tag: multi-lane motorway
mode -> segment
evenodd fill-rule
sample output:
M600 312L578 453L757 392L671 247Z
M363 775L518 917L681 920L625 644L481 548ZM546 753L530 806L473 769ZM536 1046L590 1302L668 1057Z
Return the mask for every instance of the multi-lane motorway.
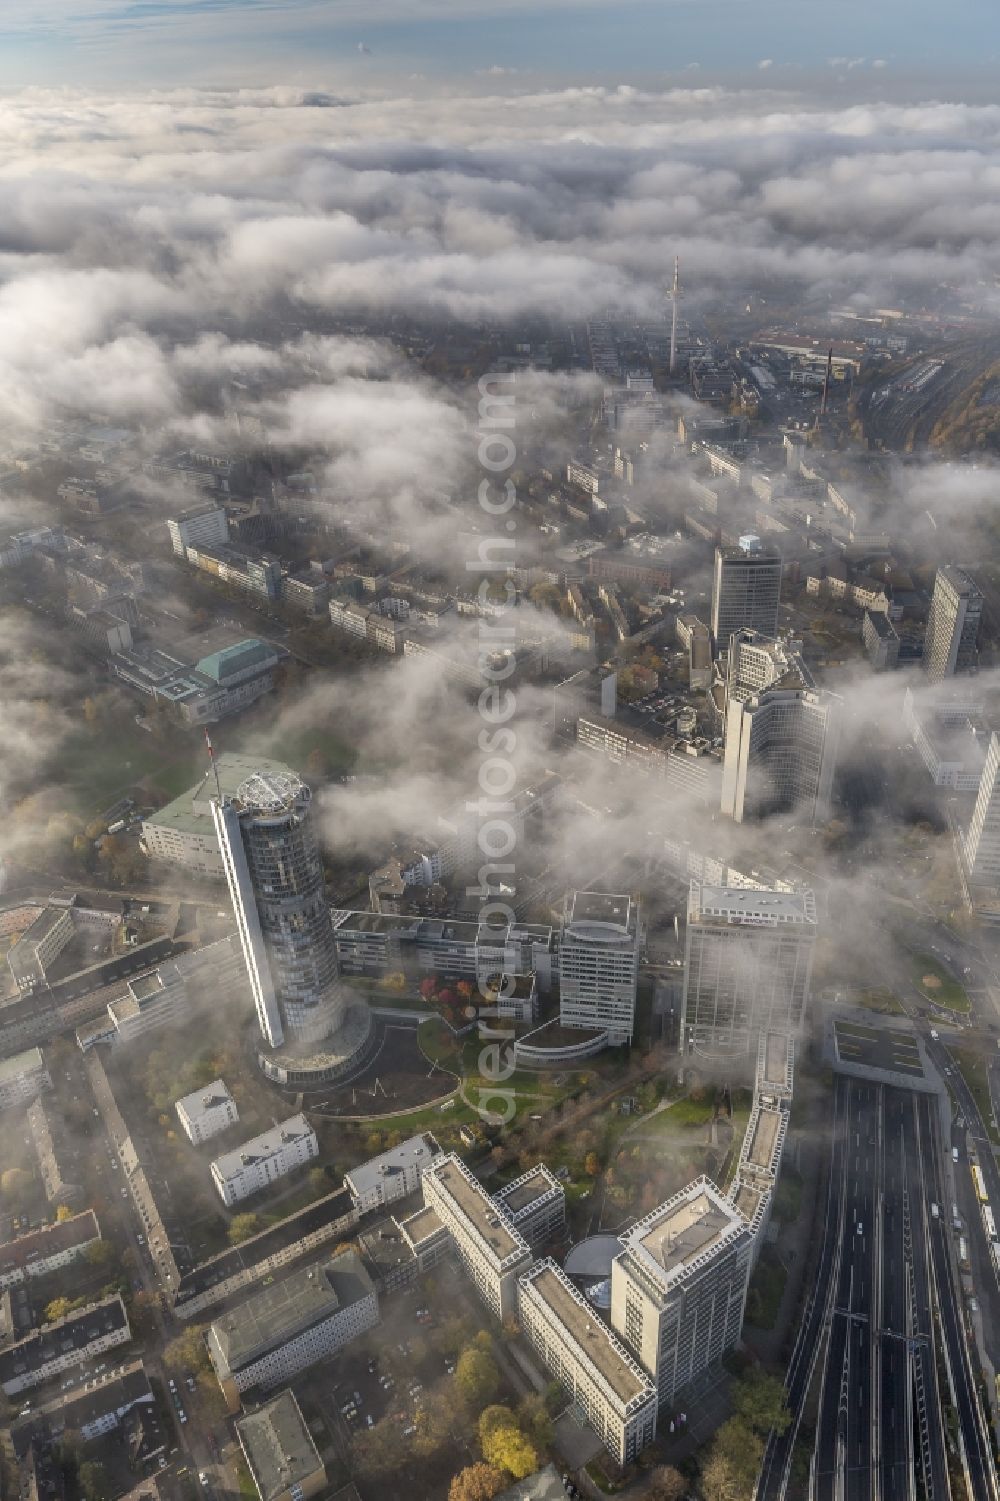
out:
M795 1420L788 1433L768 1443L758 1489L758 1501L780 1501L788 1482L793 1444L814 1377L819 1395L809 1491L816 1501L912 1501L919 1491L929 1501L941 1501L950 1495L942 1406L954 1406L960 1439L959 1452L971 1501L998 1501L997 1481L968 1346L945 1194L938 1097L840 1076L835 1082L833 1134L820 1257L811 1298L805 1310L787 1379L789 1405ZM938 1371L946 1377L939 1391Z

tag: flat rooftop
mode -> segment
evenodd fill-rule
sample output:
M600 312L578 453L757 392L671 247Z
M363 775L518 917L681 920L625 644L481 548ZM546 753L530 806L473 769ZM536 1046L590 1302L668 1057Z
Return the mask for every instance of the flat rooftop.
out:
M159 811L144 819L144 823L188 833L201 833L215 840L209 800L218 797L213 770L208 767L203 778L193 787L176 798ZM291 775L290 768L277 761L230 752L218 754L215 762L223 797L234 797L240 785L256 772L264 772Z
M501 1190L496 1195L512 1215L516 1215L549 1193L552 1189L561 1187L552 1177L542 1164Z
M257 1293L213 1322L212 1329L231 1372L235 1372L255 1358L258 1353L285 1344L296 1334L331 1316L339 1309L359 1301L372 1291L373 1284L356 1253L350 1249L325 1262L304 1267Z
M445 1228L436 1211L430 1207L424 1207L408 1217L398 1222L400 1229L409 1239L412 1245L416 1247L435 1237Z
M647 1393L652 1394L652 1384L642 1374L597 1313L576 1297L571 1285L552 1265L544 1267L530 1278L530 1288L550 1310L566 1336L600 1372L623 1406Z
M623 1236L627 1248L643 1252L661 1272L668 1274L682 1269L697 1257L721 1243L737 1222L731 1207L716 1193L710 1193L703 1179L664 1204Z
M586 891L573 893L568 922L572 925L610 925L625 929L631 926L633 915L633 905L629 895L617 895Z
M263 1501L271 1501L325 1468L292 1391L286 1390L272 1402L241 1419L236 1426L255 1483Z
M33 1047L11 1057L0 1060L0 1083L16 1079L21 1076L45 1068L41 1051L38 1047Z
M713 885L691 882L688 921L721 920L729 922L750 922L765 926L789 924L816 926L816 906L814 893L809 889L793 892Z
M757 1112L746 1146L744 1157L747 1162L762 1171L769 1171L772 1165L775 1149L783 1119L782 1111L761 1107Z
M766 1035L763 1079L764 1083L782 1086L786 1083L787 1073L790 1060L790 1039L782 1033L772 1032Z
M751 1224L770 1190L757 1187L749 1183L744 1179L740 1179L734 1187L733 1200L734 1206L745 1218Z
M500 1262L520 1251L530 1254L524 1240L508 1227L496 1205L480 1184L465 1173L457 1160L451 1157L438 1160L429 1170L429 1174L442 1188L451 1199L459 1213L475 1230Z

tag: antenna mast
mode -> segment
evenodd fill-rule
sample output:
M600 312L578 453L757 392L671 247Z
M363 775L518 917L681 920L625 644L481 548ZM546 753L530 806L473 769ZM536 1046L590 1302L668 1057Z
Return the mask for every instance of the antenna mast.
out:
M676 372L677 314L680 288L679 283L679 256L675 256L672 292L672 307L669 369L671 376Z
M826 416L832 374L833 362L833 345L829 349L822 394L822 398L819 411L819 418Z

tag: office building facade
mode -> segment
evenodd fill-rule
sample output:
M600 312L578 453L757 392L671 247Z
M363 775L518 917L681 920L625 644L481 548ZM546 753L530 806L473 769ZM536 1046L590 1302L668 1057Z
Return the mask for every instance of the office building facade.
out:
M978 635L983 607L983 596L971 577L961 568L946 566L937 570L925 641L923 660L924 669L930 681L939 681L956 673L972 670L978 662Z
M751 1237L743 1218L706 1177L697 1179L626 1232L623 1252L612 1262L610 1323L655 1383L660 1410L671 1405L676 1394L739 1342L751 1259Z
M451 1235L455 1250L485 1304L501 1322L515 1314L517 1306L517 1279L531 1264L533 1257L528 1243L509 1221L508 1217L454 1153L436 1157L423 1174L424 1205L432 1209Z
M1000 736L994 730L990 737L975 804L964 842L964 855L969 881L976 886L994 887L1000 885Z
M815 824L828 819L839 745L839 700L833 695L806 686L773 687L745 699L730 697L726 713L721 812L739 823L791 811Z
M747 536L735 547L716 548L713 581L711 629L718 650L727 651L730 636L747 627L769 637L777 636L782 566L781 554L762 544L758 537Z
M213 799L212 811L262 1037L272 1049L285 1042L312 1043L332 1034L342 1017L345 1000L338 983L337 955L330 913L325 899L323 872L312 819L310 790L295 777L271 772L257 772L244 781L233 798Z
M794 1035L800 1028L808 1001L817 928L816 898L811 890L792 892L718 886L692 881L689 894L685 948L684 991L681 1024L684 1050L712 1057L739 1057L757 1048L762 1031L776 1031Z
M640 929L638 903L628 896L591 892L573 892L567 899L559 956L560 994L560 1021L565 1028L605 1029L612 1045L632 1042L637 984Z
M235 1408L242 1393L253 1389L270 1390L291 1380L296 1374L330 1355L375 1326L380 1316L375 1287L355 1250L343 1249L324 1262L304 1267L259 1292L212 1322L207 1338L208 1352L226 1400Z
M620 1466L631 1462L655 1437L657 1401L655 1386L642 1368L553 1260L540 1261L520 1279L518 1291L518 1314L523 1333L546 1367L585 1414L591 1427Z

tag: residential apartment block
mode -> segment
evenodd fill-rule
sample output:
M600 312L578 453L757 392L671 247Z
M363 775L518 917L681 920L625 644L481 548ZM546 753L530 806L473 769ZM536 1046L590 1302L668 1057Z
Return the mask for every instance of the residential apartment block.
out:
M0 1386L8 1396L13 1396L47 1382L64 1371L76 1369L104 1352L130 1341L131 1331L121 1295L114 1295L47 1324L15 1343L0 1351Z
M224 1154L211 1163L211 1175L221 1198L228 1207L251 1196L318 1155L318 1141L315 1133L303 1114L290 1118L247 1142L240 1148Z
M14 1056L0 1060L0 1111L35 1098L43 1091L51 1088L51 1079L39 1048L34 1047Z
M89 1245L100 1239L100 1230L96 1216L91 1209L82 1213L25 1234L0 1246L0 1290L59 1270L84 1254Z
M239 1120L238 1109L225 1083L219 1078L175 1102L175 1110L182 1128L189 1141L196 1145L202 1144L222 1132Z
M289 1389L264 1406L240 1419L234 1427L260 1501L306 1501L324 1489L326 1482L326 1470L293 1392Z
M351 1195L359 1214L364 1214L412 1193L418 1188L424 1171L440 1150L433 1137L425 1133L413 1137L350 1170L344 1177L344 1182Z

